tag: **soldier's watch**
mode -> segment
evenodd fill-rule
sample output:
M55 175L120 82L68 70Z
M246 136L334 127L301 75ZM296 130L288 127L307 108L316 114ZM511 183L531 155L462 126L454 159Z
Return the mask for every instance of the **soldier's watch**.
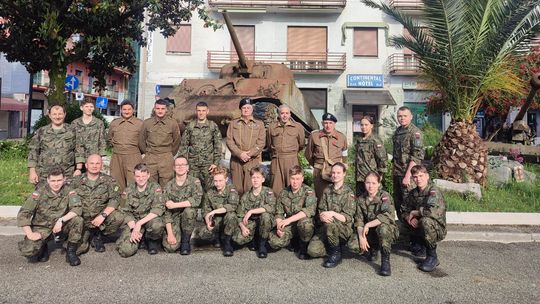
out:
M108 214L104 212L101 212L100 214L103 218L107 218L108 216Z

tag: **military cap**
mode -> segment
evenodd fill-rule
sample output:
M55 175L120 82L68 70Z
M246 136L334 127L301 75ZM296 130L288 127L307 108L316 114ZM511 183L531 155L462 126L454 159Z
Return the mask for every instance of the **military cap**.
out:
M239 108L241 108L245 105L253 105L253 101L251 100L252 99L248 97L240 99Z
M335 124L337 121L337 119L333 114L329 113L325 113L322 117L322 121L328 121L326 120L333 121Z

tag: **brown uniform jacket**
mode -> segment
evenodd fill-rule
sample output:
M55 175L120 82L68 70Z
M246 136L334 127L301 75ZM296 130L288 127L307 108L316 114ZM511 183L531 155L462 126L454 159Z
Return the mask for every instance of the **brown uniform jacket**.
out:
M139 146L139 134L144 121L136 117L133 116L126 120L123 118L116 118L110 123L108 135L108 139L109 143L113 146L113 153L125 155L126 154L136 154L140 153Z
M156 117L152 117L144 120L139 136L139 147L142 153L152 154L172 153L174 156L177 152L180 144L180 134L178 125L175 120L169 117L165 117L162 119L157 119Z
M243 151L249 151L250 158L261 158L261 153L265 145L265 135L266 131L263 122L252 117L251 119L245 120L240 117L231 121L228 127L226 143L233 157L239 158Z
M304 135L304 130L302 125L290 119L287 123L275 122L271 123L268 130L267 143L270 149L272 157L273 158L284 156L296 156L298 152L302 150L305 144Z
M346 152L348 147L346 137L344 134L336 130L330 134L326 134L323 130L319 130L311 132L305 152L305 156L308 162L313 166L320 169L325 160L321 140L328 140L328 152L329 160L333 162L346 162Z

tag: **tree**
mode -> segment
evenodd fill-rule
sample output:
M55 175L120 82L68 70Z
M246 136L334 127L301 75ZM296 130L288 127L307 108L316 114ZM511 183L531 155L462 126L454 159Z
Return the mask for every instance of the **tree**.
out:
M485 186L487 169L487 148L477 132L473 123L473 119L484 97L491 92L496 91L517 94L522 90L525 84L514 71L511 55L538 32L540 21L540 1L524 0L423 0L422 14L418 20L395 8L369 0L362 0L367 6L380 9L401 24L411 35L392 37L391 42L394 46L408 48L420 57L422 74L440 94L442 106L451 112L452 122L436 148L434 160L436 169L441 177L456 182L473 181Z
M52 1L14 0L0 0L0 52L5 53L8 61L17 61L23 64L31 74L44 70L49 71L50 83L47 93L50 104L65 104L64 91L64 81L68 64L75 62L85 62L88 66L90 75L96 79L95 85L100 89L105 87L105 75L113 72L114 67L123 67L133 73L135 66L135 54L132 46L133 42L142 46L146 45L145 24L150 31L159 30L166 37L174 35L180 23L191 20L193 11L197 11L200 18L205 22L205 26L217 28L217 24L209 18L204 6L204 0L135 0L131 1L115 0L58 0Z

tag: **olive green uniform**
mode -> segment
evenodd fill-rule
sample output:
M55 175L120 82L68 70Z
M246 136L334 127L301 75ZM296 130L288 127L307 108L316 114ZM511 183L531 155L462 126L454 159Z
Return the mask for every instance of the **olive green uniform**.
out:
M274 193L270 188L263 186L261 192L257 196L253 194L253 189L251 189L243 195L238 206L237 211L238 220L241 221L247 212L252 209L262 208L266 209L264 213L251 216L246 227L250 230L250 234L246 237L242 236L241 229L237 229L235 234L233 236L233 241L240 245L246 244L254 239L257 226L259 226L259 237L262 239L268 239L270 235L271 231L275 224L276 200Z
M365 191L365 186L364 184L365 178L369 172L376 172L382 177L386 173L388 157L382 140L376 134L372 134L366 137L359 137L356 142L356 186L357 184L356 194L361 196Z
M122 192L129 183L134 183L134 169L137 164L142 163L142 156L139 147L139 134L143 124L142 120L133 116L128 119L121 118L117 118L110 123L108 135L108 140L113 148L113 152L110 163L110 174L118 183Z
M107 144L106 140L105 129L103 121L93 116L92 115L92 120L87 124L84 123L82 117L75 119L71 124L75 131L77 143L83 150L83 154L76 158L76 163L84 163L89 156L95 154L103 156L106 155L106 148Z
M205 216L212 211L218 209L223 208L227 209L225 214L215 214L213 218L214 223L214 227L212 231L209 231L205 224L200 236L205 239L210 239L213 237L217 237L221 234L232 236L238 228L238 219L236 215L236 210L239 204L239 195L233 185L228 184L220 193L215 187L211 187L205 195L203 199L203 212Z

